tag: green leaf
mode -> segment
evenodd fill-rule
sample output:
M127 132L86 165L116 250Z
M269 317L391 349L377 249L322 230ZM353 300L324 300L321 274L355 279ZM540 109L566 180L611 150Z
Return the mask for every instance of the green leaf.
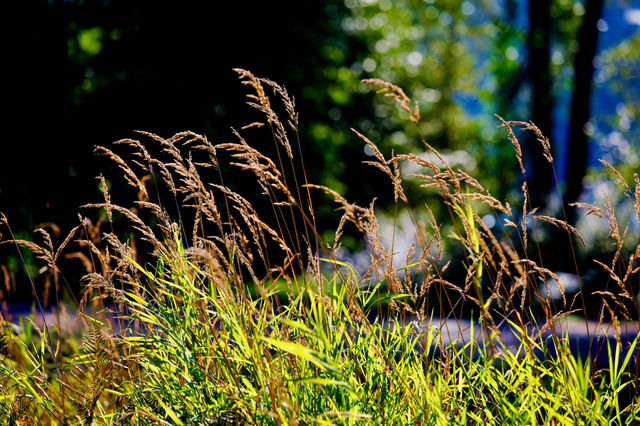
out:
M325 360L321 359L321 355L315 351L303 345L291 342L281 341L267 337L261 337L262 340L270 345L303 359L304 359L325 370L331 371L335 373L341 373L338 369Z

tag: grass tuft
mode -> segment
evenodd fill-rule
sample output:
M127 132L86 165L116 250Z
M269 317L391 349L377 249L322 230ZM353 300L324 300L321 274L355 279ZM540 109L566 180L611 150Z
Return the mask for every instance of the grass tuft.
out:
M441 162L437 164L412 153L384 155L369 138L354 129L355 136L369 146L375 156L365 163L379 169L392 183L396 212L408 211L416 238L400 261L394 242L385 245L372 200L368 206L354 205L333 189L308 183L304 167L290 140L300 140L298 117L293 100L281 85L238 68L239 80L250 89L248 105L264 117L232 132L236 140L217 144L189 131L167 138L140 131L143 141L125 138L110 148L95 149L117 165L136 200L120 202L104 176L98 178L105 202L87 204L82 211L97 212L97 221L81 215L78 224L58 245L46 230L37 231L43 243L13 239L2 242L28 249L43 262L42 276L51 280L56 299L65 280L59 259L78 260L86 270L72 330L65 329L62 303L56 302L54 320L38 305L38 316L20 319L18 326L2 314L0 332L0 416L11 424L311 424L538 424L628 424L640 421L638 374L638 300L633 284L639 276L640 243L625 254L625 241L638 237L620 229L611 201L605 197L602 207L580 203L591 214L606 218L616 251L611 262L594 259L616 284L602 292L602 313L595 327L585 319L590 346L602 338L598 331L607 324L614 328L614 339L606 339L607 366L601 367L590 352L583 358L568 334L567 320L587 308L577 305L581 293L569 295L559 275L543 265L538 234L550 226L557 227L568 241L586 243L577 229L562 219L539 214L529 200L526 171L513 125L535 133L551 166L553 162L549 141L532 123L500 121L515 149L522 174L522 199L509 201L496 199L477 180L460 169L454 170L434 147L423 141L426 150ZM348 222L361 232L369 250L369 267L362 275L338 257L343 233ZM316 227L312 196L316 189L331 197L341 214L332 241L324 241ZM366 81L401 107L419 129L420 113L401 88L379 80ZM405 187L417 182L450 216L437 219L429 206L412 207ZM632 185L611 165L606 164L640 218L640 184L636 173ZM272 156L249 144L247 133L260 131L273 141ZM261 196L241 195L232 182L241 177L254 179ZM405 176L401 172L406 162L421 172ZM555 283L561 298L554 300L548 288ZM446 254L457 248L462 253L460 262ZM274 105L284 108L286 120L281 122ZM489 226L481 218L493 214L496 226ZM460 315L474 311L468 323ZM622 330L634 330L625 341Z

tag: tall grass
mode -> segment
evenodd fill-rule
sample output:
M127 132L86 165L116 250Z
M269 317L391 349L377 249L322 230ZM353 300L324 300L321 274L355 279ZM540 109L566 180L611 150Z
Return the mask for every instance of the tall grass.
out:
M609 365L604 369L572 352L563 319L580 308L580 297L568 298L558 276L530 255L540 229L549 225L561 228L572 243L583 243L577 230L561 219L542 215L529 205L526 172L513 126L535 132L552 167L550 143L532 123L500 121L513 145L523 178L519 212L494 197L473 177L449 165L445 157L423 139L424 147L438 162L411 153L386 156L364 135L355 130L353 136L369 146L374 158L366 162L390 178L396 207L410 211L417 237L400 265L392 247L383 245L373 200L368 206L354 205L332 189L308 183L299 152L298 117L293 100L282 86L237 69L241 82L249 88L248 102L263 118L234 132L236 140L215 145L203 136L187 131L167 139L140 131L143 141L127 139L116 142L116 148L96 148L114 162L138 198L127 207L113 201L107 178L99 177L105 201L85 206L100 215L95 223L85 216L56 249L46 230L39 230L43 243L15 240L4 243L31 250L42 262L57 295L61 291L59 258L78 259L86 269L74 332L62 331L61 316L49 323L26 318L17 326L3 317L1 337L0 415L11 424L284 424L422 424L515 423L576 424L633 423L639 420L637 337L625 345L620 338L623 322L638 318L639 242L630 254L623 253L624 240L638 237L619 230L611 202L606 197L602 208L583 204L589 214L606 217L616 250L610 264L601 263L614 284L604 292L599 324L611 323L617 340L607 346ZM364 235L370 254L369 268L361 275L337 257L341 235L349 222ZM320 190L333 199L342 215L337 222L334 241L323 241L317 228L312 193ZM419 181L449 211L449 235L427 206L412 209L404 189L408 178ZM462 330L453 342L434 317L457 316L461 305L472 305L478 330ZM367 80L407 112L415 126L420 124L419 110L398 86L376 80ZM449 282L445 271L452 266L443 247L456 244L464 248L464 273L461 282ZM637 173L631 186L608 164L640 220L640 183ZM255 181L268 208L233 188L238 175ZM271 158L247 142L249 134L274 140ZM401 174L402 163L412 163L422 171L409 177ZM497 217L497 227L488 227L478 213L484 211ZM555 282L562 298L555 302L548 290ZM598 340L598 327L589 338ZM242 174L232 176L229 166Z

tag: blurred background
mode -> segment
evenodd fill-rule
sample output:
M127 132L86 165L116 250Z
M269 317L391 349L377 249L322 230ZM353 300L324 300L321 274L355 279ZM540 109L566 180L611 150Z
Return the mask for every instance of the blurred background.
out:
M335 189L349 200L364 206L377 196L383 231L392 221L392 188L376 169L362 164L371 155L349 129L356 128L377 144L384 153L424 153L419 132L455 166L477 178L496 197L519 207L522 180L512 147L494 114L509 120L531 120L551 139L556 175L566 204L577 200L592 202L605 191L618 205L620 226L630 225L630 235L639 235L638 227L618 185L596 159L601 158L617 167L629 182L640 167L640 0L351 0L252 2L148 2L127 0L63 1L26 1L3 8L4 115L0 161L0 205L18 238L31 239L33 229L48 221L57 224L64 234L77 223L79 205L101 200L96 175L119 176L107 159L93 154L94 145L108 146L119 138L136 137L134 130L145 130L167 137L185 129L204 134L215 144L232 141L230 126L238 128L254 120L245 104L245 92L231 68L240 67L283 84L295 98L300 115L301 145L309 180ZM561 213L555 179L534 138L520 132L533 206L552 216ZM359 80L374 76L400 85L421 107L422 119L418 129L392 102L376 96ZM592 255L615 249L605 239L609 227L598 219L567 210L569 220L586 236ZM32 297L14 250L0 247L0 263L16 288L15 297ZM551 231L539 235L556 271L570 270L568 246L555 242ZM319 196L317 211L319 226L330 242L338 219L333 204ZM429 193L408 182L407 193L415 207L427 202L439 218L445 214ZM342 255L358 265L363 244L354 229L348 229ZM405 217L400 211L396 237L402 244ZM487 213L484 222L493 227L501 219ZM38 269L31 257L26 258L35 276ZM248 140L257 147L273 141ZM455 258L457 248L447 248Z

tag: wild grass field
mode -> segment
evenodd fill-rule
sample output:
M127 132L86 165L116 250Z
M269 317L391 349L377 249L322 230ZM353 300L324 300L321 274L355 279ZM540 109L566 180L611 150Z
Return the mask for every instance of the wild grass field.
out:
M638 392L638 296L640 289L640 244L636 227L620 229L612 201L605 196L599 205L579 204L584 213L603 219L615 251L608 263L597 260L610 279L597 316L599 325L610 327L614 340L604 340L596 328L588 339L605 342L607 366L573 353L564 321L571 315L585 315L582 289L572 296L564 292L561 278L531 254L539 243L538 234L554 226L573 247L584 243L577 229L561 218L545 216L530 207L526 172L515 128L535 133L550 166L554 165L549 141L532 123L497 120L514 149L522 176L521 199L508 202L494 198L474 177L449 165L446 159L423 138L424 151L437 161L415 154L382 153L365 135L354 129L354 142L366 144L374 155L365 162L390 181L397 212L409 211L416 239L400 261L394 247L383 244L374 199L367 205L354 205L333 189L307 182L300 146L304 139L294 102L283 86L243 70L236 71L248 91L247 102L262 118L234 131L235 141L215 144L205 137L188 131L166 138L146 132L95 150L107 156L123 175L99 178L104 200L83 207L77 226L56 245L47 229L37 229L35 241L16 240L3 216L5 244L33 254L43 264L40 272L54 307L54 317L46 321L41 297L35 297L33 316L10 321L4 310L0 335L0 416L7 424L636 424L640 419L640 396ZM67 285L61 259L76 261L86 270L70 327L62 327L66 314L57 299ZM368 270L360 272L338 258L342 235L349 226L363 235L370 257ZM379 80L364 81L405 111L419 129L420 112L400 88ZM449 339L433 318L458 318L463 304L472 315L470 338ZM326 196L335 203L337 215L332 241L325 240L317 228L314 206ZM640 179L628 182L610 164L605 165L640 222ZM427 205L412 206L404 190L408 184L418 185L449 212L444 224ZM254 148L252 138L273 139L269 155ZM257 189L244 195L236 190L238 179L253 181ZM464 262L450 260L447 247L460 246ZM460 281L448 281L447 268L463 268ZM480 215L493 215L496 226L489 227ZM632 339L620 339L625 327L633 330ZM402 171L409 162L417 172L407 176ZM550 297L551 282L558 288L559 298ZM44 294L35 284L31 282L35 296Z

